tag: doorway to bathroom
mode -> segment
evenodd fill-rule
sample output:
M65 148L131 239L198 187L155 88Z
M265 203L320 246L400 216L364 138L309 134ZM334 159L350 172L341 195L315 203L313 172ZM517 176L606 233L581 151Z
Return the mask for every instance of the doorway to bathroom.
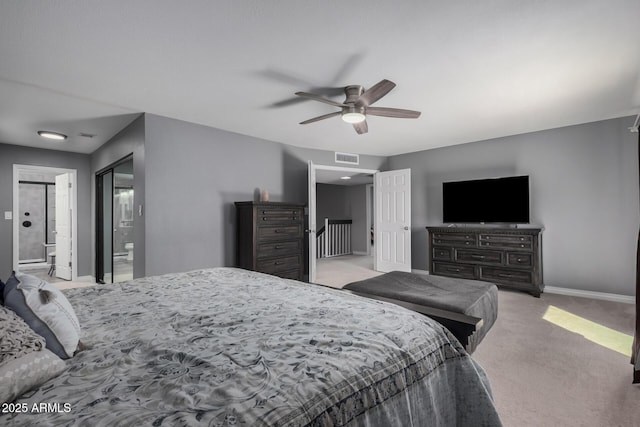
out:
M73 169L13 164L13 269L31 274L52 282L60 280L74 280L78 277L76 269L77 263L77 192L76 187L77 171Z
M101 283L112 283L121 282L133 279L134 242L134 212L133 159L131 155L95 174L96 176L96 282Z

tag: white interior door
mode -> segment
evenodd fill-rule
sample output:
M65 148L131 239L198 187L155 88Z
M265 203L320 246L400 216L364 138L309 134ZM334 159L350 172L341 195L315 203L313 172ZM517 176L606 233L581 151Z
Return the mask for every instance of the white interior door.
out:
M380 272L399 271L411 272L411 169L405 169L393 171L379 172L375 174L375 259L374 268Z
M72 280L72 220L71 199L70 195L72 190L72 176L69 172L64 174L57 175L55 179L56 185L56 227L56 246L55 250L56 254L55 265L56 277L67 280Z
M309 257L309 282L314 283L316 279L316 198L316 174L315 167L312 161L308 161L308 233L309 251L308 249Z

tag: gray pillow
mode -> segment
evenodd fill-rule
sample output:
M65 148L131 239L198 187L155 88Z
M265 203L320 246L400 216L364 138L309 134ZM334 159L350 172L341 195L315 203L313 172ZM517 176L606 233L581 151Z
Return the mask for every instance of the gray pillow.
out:
M4 332L0 338L0 403L6 403L11 402L22 394L58 375L65 369L65 363L54 354L45 348L44 338L33 331L18 315L8 308L0 306L0 330Z
M47 348L59 357L63 359L72 357L79 343L80 331L80 325L72 306L61 291L54 286L34 276L14 272L6 282L4 292L5 306L11 309L16 313L37 333L45 338Z

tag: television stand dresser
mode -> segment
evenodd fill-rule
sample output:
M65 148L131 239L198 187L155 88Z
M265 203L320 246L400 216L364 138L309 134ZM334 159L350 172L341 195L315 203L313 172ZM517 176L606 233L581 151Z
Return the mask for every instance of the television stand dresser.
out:
M544 289L542 269L542 252L541 240L542 228L525 227L521 228L499 227L449 227L442 226L438 227L426 227L429 235L429 268L430 274L491 282L501 287L525 291L539 298Z

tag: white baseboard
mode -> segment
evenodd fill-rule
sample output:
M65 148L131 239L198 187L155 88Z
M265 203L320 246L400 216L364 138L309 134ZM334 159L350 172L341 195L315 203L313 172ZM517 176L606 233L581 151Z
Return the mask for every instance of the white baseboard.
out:
M368 255L366 251L352 251L352 253L353 255L364 256Z
M95 277L91 275L87 275L85 276L78 276L76 279L76 281L81 282L91 282L95 283Z
M635 304L636 300L636 296L631 296L600 292L581 290L550 286L545 286L544 293L556 294L588 298L631 304Z

